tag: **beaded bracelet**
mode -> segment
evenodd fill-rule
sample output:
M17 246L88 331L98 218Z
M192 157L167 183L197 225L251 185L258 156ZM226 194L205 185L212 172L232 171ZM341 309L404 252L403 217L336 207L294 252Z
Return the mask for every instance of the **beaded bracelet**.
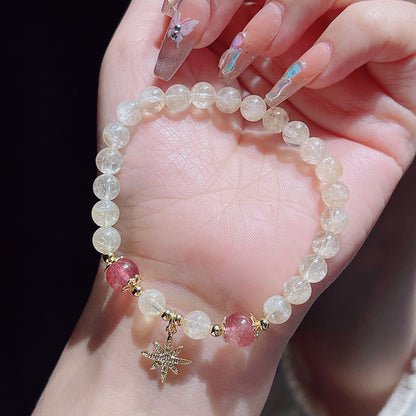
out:
M311 283L320 282L327 274L326 260L335 256L341 250L338 234L345 230L348 224L348 215L342 208L349 199L349 191L345 184L339 181L343 168L338 159L327 155L325 142L318 137L309 137L309 128L301 121L290 121L287 112L281 107L268 107L261 96L249 95L242 100L239 91L231 87L224 87L217 92L209 82L198 82L190 91L186 86L179 84L172 85L164 92L156 86L147 87L141 94L139 100L125 100L117 106L117 121L105 126L102 136L107 147L99 152L96 158L96 165L101 174L94 180L93 191L100 200L92 208L92 218L100 228L93 234L93 244L96 250L101 253L106 264L106 278L110 286L117 291L128 292L137 297L140 311L150 317L160 317L169 323L166 328L168 335L165 347L155 341L153 351L143 351L142 355L154 361L150 370L161 368L160 382L165 383L168 371L178 374L177 365L190 364L190 360L178 357L183 347L172 347L172 337L181 325L185 334L192 339L202 339L210 334L215 337L222 336L226 343L240 347L248 346L271 324L280 324L288 320L292 312L292 305L304 304L311 296ZM284 283L282 295L273 295L264 302L263 309L264 317L260 319L237 312L226 316L221 323L213 324L205 312L197 310L191 311L184 315L172 309L167 309L164 295L158 290L149 288L144 290L141 285L142 277L136 264L129 259L115 254L121 243L120 234L113 226L119 219L119 209L112 200L118 196L121 185L115 175L120 171L123 159L119 150L127 145L130 139L130 133L128 127L140 123L144 114L160 112L166 106L173 112L186 111L191 104L200 109L206 109L215 104L219 111L230 114L240 109L242 117L251 122L262 120L265 129L271 133L282 133L283 140L288 144L298 148L301 159L308 164L315 165L315 174L321 182L321 197L326 206L320 218L322 229L312 240L312 254L308 254L301 259L298 267L299 275L288 278Z

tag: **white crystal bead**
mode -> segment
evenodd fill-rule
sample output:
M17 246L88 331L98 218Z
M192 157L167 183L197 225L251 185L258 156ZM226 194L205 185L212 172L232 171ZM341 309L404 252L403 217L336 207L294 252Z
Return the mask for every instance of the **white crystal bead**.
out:
M315 253L322 257L326 259L334 257L340 250L340 241L337 235L330 232L322 231L315 236L312 242L312 248Z
M336 157L327 156L315 167L315 171L316 175L321 182L329 184L337 182L341 177L343 172L343 168L341 163Z
M225 87L220 89L217 93L215 102L217 107L219 111L229 114L233 113L238 110L241 104L241 96L238 90L232 87Z
M286 322L290 317L292 312L292 308L290 302L286 298L282 296L277 295L271 297L266 300L263 306L263 311L265 318L269 320L272 324L280 324Z
M174 84L167 89L165 95L165 105L173 112L182 112L188 109L191 103L191 93L189 89L185 85L179 84Z
M314 165L318 164L326 155L326 146L325 142L321 139L316 137L309 137L300 147L300 156L306 163Z
M301 260L299 264L299 273L301 277L311 283L315 283L321 281L326 277L327 273L327 264L324 258L319 256L315 254L311 254L304 256Z
M106 227L110 227L116 223L119 218L119 208L114 202L106 200L101 200L96 203L93 207L91 213L93 221L99 226Z
M277 107L270 107L265 113L262 120L264 128L268 131L274 133L281 133L283 128L289 121L289 117L287 113L283 108Z
M292 145L300 145L306 141L309 137L309 130L308 126L304 123L300 121L292 121L285 125L282 131L282 135L283 139L287 144Z
M249 95L242 100L240 108L241 113L244 118L249 121L254 122L262 119L266 111L266 105L262 97L255 95Z
M163 108L165 104L165 93L159 87L153 86L149 86L143 90L140 96L139 101L140 105L145 112L151 113L155 113L160 112Z
M348 188L343 182L337 182L332 184L326 185L321 189L321 195L322 199L327 206L334 206L341 207L345 205L349 199L349 192Z
M118 180L115 176L108 174L98 175L93 184L93 191L97 198L105 200L111 200L117 197L120 191L120 184Z
M123 160L121 153L117 150L112 148L104 148L97 154L96 159L96 165L98 170L103 173L108 174L115 174L119 172L121 168Z
M213 105L214 101L215 103L216 93L215 88L210 83L206 82L199 82L192 87L191 94L191 101L194 106L200 109L206 109Z
M184 333L189 337L193 339L202 339L207 336L210 332L211 328L211 322L209 316L203 311L196 310L189 313L184 317L183 326Z
M299 276L293 276L284 282L283 289L283 296L292 304L296 304L296 305L305 303L310 297L312 292L310 283L304 279Z
M334 233L334 234L338 234L344 231L348 226L349 221L347 213L343 209L339 207L327 207L323 212L320 219L322 228L326 231Z
M103 134L103 139L106 145L113 148L118 149L125 147L128 143L130 139L130 133L128 128L117 122L109 123L104 129Z
M123 100L118 106L116 111L117 117L120 123L127 126L132 126L137 124L141 121L142 117L142 110L140 106L138 101L132 100Z
M153 317L158 316L162 313L166 306L166 301L164 296L159 290L155 289L148 289L143 292L140 296L138 300L138 305L141 312L146 315Z
M119 247L121 243L121 239L120 235L117 230L111 227L101 227L95 231L92 238L94 247L98 252L102 254L106 254L111 252L115 252Z

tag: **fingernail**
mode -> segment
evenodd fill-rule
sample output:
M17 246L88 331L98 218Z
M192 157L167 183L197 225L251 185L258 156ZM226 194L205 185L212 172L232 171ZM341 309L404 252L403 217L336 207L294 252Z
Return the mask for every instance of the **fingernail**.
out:
M154 71L155 76L166 81L170 80L185 60L186 58L192 50L197 40L194 30L199 23L199 21L190 17L181 18L181 11L176 11L173 16L170 23L161 46Z
M170 17L172 17L175 13L183 0L164 0L164 2L162 6L161 12L166 15Z
M327 42L320 42L307 51L300 59L291 65L277 82L273 88L266 94L265 99L266 103L270 106L276 106L278 105L290 97L303 87L309 83L324 71L327 67L330 61L332 54L332 46Z
M220 60L219 65L219 77L226 82L232 81L238 77L274 39L279 32L283 16L283 10L281 6L273 2L269 2L255 15L247 25L242 32L238 33L232 42L228 50L225 51Z
M252 55L248 52L244 46L245 34L244 32L239 32L235 37L230 46L230 48L225 51L221 57L219 63L220 72L219 73L219 77L225 81L230 82L236 78L241 73L253 62L256 57Z

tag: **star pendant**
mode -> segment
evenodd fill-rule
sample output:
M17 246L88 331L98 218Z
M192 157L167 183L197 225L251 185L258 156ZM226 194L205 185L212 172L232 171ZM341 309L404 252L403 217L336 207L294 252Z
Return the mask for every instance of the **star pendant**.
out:
M179 372L177 365L188 365L192 363L192 361L187 359L179 358L177 357L183 349L183 346L179 346L173 349L172 346L172 341L173 333L168 331L168 338L166 344L164 348L156 341L154 343L154 352L146 351L142 351L141 354L149 359L154 360L154 362L150 368L150 370L154 370L161 367L161 372L160 379L163 385L166 381L169 368L173 373L178 374Z

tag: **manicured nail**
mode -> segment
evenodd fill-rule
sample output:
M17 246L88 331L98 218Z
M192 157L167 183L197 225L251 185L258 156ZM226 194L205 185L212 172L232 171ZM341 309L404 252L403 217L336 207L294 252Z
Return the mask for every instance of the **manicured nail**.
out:
M275 2L269 2L252 18L243 31L237 34L230 46L224 53L221 58L219 64L219 77L226 82L230 82L238 77L274 39L279 33L283 16L283 8Z
M330 61L332 54L332 46L327 42L320 42L307 51L300 59L291 65L277 82L273 88L266 94L265 101L270 106L277 106L285 100L290 97L303 87L309 83L324 71L327 67Z
M170 17L172 17L175 13L183 0L164 0L164 2L162 6L161 12L166 15Z
M176 11L172 18L161 46L155 67L154 72L155 75L165 81L170 80L182 64L191 51L197 40L197 39L193 34L195 27L199 24L198 20L188 17L181 19L181 11Z
M239 32L236 36L232 42L229 49L226 50L221 57L219 62L219 66L220 70L219 77L226 81L226 82L230 82L236 78L253 62L256 57L252 55L244 48L245 34L244 32Z

